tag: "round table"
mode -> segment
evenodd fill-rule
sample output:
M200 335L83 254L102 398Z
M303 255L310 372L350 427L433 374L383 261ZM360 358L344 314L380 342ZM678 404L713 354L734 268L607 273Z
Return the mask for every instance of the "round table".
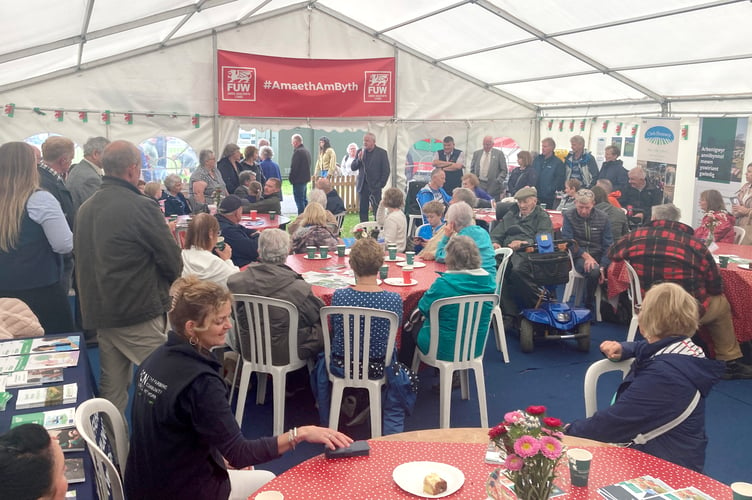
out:
M256 220L251 220L250 216L243 215L239 224L249 229L260 231L271 228L279 228L290 222L290 217L278 214L273 222L268 215L270 214L260 213L257 216Z
M415 431L369 440L370 456L327 460L323 454L312 458L292 468L268 483L249 499L264 491L279 491L288 499L415 499L416 497L402 490L392 479L392 472L397 465L413 461L431 461L445 463L461 469L466 480L459 490L445 498L476 500L486 498L486 482L489 476L498 466L485 463L484 459L488 441L487 428L461 428L457 429L436 429ZM662 480L675 489L692 486L717 499L732 499L732 493L729 487L706 476L633 449L616 447L594 441L566 436L563 441L566 446L584 448L594 454L588 487L574 487L570 484L566 461L560 462L556 484L572 499L603 499L597 492L597 488L646 475L651 475Z

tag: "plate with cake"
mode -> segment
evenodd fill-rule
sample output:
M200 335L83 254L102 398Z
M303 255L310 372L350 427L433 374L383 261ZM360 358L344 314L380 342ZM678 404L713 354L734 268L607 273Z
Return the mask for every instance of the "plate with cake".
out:
M423 498L440 498L448 496L460 489L465 480L464 472L453 466L443 463L424 461L416 461L402 464L396 467L393 472L393 479L398 486L407 492Z

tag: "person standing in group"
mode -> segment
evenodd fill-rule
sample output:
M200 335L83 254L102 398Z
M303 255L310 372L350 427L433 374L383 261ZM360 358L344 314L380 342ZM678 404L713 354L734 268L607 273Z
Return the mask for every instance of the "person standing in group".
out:
M330 174L336 174L337 169L336 166L336 152L331 146L330 141L327 136L322 136L319 140L319 153L314 172L314 177L325 177Z
M233 193L238 186L239 186L238 175L241 170L241 152L239 146L233 143L225 145L220 161L217 163L217 167L224 181L228 193Z
M602 165L597 180L606 179L611 182L613 190L620 191L624 190L628 185L628 172L624 166L622 160L618 159L621 153L620 148L615 145L610 145L605 148L605 160Z
M304 146L301 134L294 134L291 139L293 150L289 175L289 180L293 187L293 192L294 198L297 208L298 215L302 214L307 204L307 185L311 178L311 154Z
M549 207L555 207L556 191L563 191L566 178L566 169L563 163L554 153L556 145L554 140L549 137L541 140L541 154L537 155L533 162L533 167L537 174L537 179L536 188L539 201Z
M494 200L499 200L506 189L506 182L508 170L504 153L500 150L493 147L494 143L493 137L489 135L483 138L483 147L473 153L470 170L472 174L476 175L479 181L480 188L487 192Z
M257 146L250 145L245 148L243 153L244 155L243 160L239 166L241 171L249 171L255 174L255 180L264 185L268 177L266 176L264 171L258 161L260 150L255 147ZM227 191L231 194L235 191ZM281 179L281 175L277 177Z
M79 163L71 167L66 178L65 184L72 197L74 209L77 210L100 186L103 173L101 161L101 157L104 149L110 141L104 137L94 137L87 140L83 147L84 157Z
M273 178L281 179L281 173L280 166L272 160L274 153L270 146L264 146L260 148L260 156L262 160L260 163L261 170L264 178L263 180L256 179L259 183L263 185L266 179Z
M8 142L0 147L0 297L16 298L25 302L38 318L46 334L73 332L75 328L67 295L60 283L61 271L60 256L71 252L73 248L73 238L59 203L51 193L39 189L39 176L32 147L24 142Z
M518 167L509 174L508 183L508 196L512 197L520 190L526 187L530 187L534 188L537 186L538 174L537 170L533 166L532 154L528 151L521 151L517 153Z
M78 261L76 272L84 329L97 329L100 349L100 395L112 402L123 414L128 402L128 387L133 377L133 364L140 365L148 355L165 342L167 325L166 314L170 306L169 288L182 272L181 255L158 204L154 200L141 195L136 186L140 175L140 150L128 141L114 141L105 148L102 159L104 174L101 186L81 208L77 214L74 246Z
M461 186L461 180L464 173L464 162L465 160L463 151L459 150L454 147L454 139L450 136L446 136L443 140L443 149L435 152L433 159L433 167L444 169L446 176L446 182L444 187L447 192L452 193L454 189Z
M585 150L585 139L579 135L575 135L570 139L571 149L565 160L566 174L567 179L575 178L581 182L583 188L588 189L594 185L598 178L599 174L598 166L592 154Z
M207 205L214 202L213 197L216 190L220 191L222 198L228 194L226 186L222 177L217 171L216 157L213 151L209 150L201 150L199 154L199 166L192 174L189 181L189 197L191 205L191 209L193 213L204 212L208 211Z
M352 164L356 158L357 150L358 148L356 143L350 143L347 147L347 154L343 158L340 164L340 173L345 176L351 176L357 174L351 168Z
M382 148L376 146L376 137L372 132L368 132L364 135L363 148L358 151L351 167L352 171L358 171L357 185L356 190L359 194L359 212L360 222L365 222L369 220L369 207L376 214L381 198L381 193L389 178L390 172L390 167L387 152Z

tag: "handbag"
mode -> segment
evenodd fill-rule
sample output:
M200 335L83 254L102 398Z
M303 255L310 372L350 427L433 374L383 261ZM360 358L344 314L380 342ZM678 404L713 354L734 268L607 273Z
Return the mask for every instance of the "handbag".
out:
M411 334L417 333L422 327L426 319L418 307L417 307L409 313L406 321L403 326L403 332Z

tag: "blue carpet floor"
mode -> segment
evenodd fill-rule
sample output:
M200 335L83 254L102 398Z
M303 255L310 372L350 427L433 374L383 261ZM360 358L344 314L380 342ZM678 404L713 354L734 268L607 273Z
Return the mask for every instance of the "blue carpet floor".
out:
M574 341L541 341L532 354L522 354L517 336L507 335L511 363L505 365L492 339L488 342L484 363L484 368L490 426L502 419L505 412L535 404L547 405L549 415L559 417L565 422L584 417L583 381L585 372L591 363L602 358L597 346L604 340L618 340L626 338L626 326L601 323L592 326L592 348L589 353L578 352ZM736 481L752 481L752 436L748 424L752 409L752 380L740 381L721 381L711 392L706 405L706 422L709 444L707 449L705 474L727 484ZM405 431L439 427L439 396L431 387L439 382L430 368L420 372L421 383L415 412L406 419ZM248 439L272 433L271 383L265 405L255 405L255 384L246 406L242 429ZM286 428L319 423L313 399L308 392L302 391L286 399ZM459 389L452 392L451 427L480 427L480 421L475 386L471 378L470 400L462 401ZM294 451L262 466L278 474L322 451L322 447L303 443ZM620 380L616 374L606 374L599 383L599 406L606 405ZM98 351L91 348L92 366L98 372Z

